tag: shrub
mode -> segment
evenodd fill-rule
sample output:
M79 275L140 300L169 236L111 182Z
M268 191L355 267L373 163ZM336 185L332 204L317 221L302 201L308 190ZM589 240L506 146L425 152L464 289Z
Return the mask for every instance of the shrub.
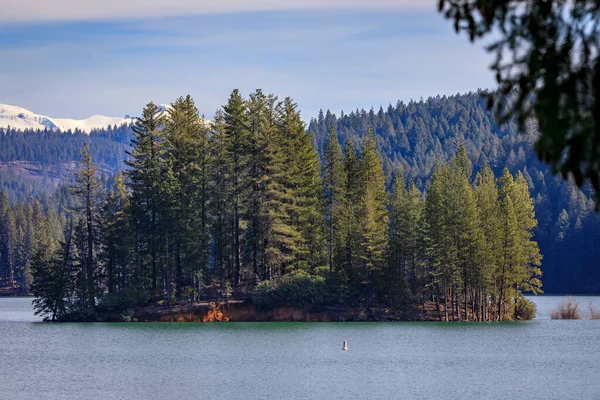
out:
M198 290L192 286L185 286L182 291L181 297L182 301L189 303L193 303L199 296Z
M564 302L558 305L551 313L551 319L580 319L581 317L579 310L579 304L572 296L567 296Z
M359 311L357 318L360 321L367 321L368 319L368 317L365 311L365 309L361 308Z
M514 306L515 311L514 316L516 320L530 320L535 318L536 313L536 309L534 304L523 295L519 295L519 296L515 302L515 308Z
M292 305L305 306L324 305L327 294L326 278L312 275L300 270L288 274L275 280L265 281L260 282L254 289L252 295L252 299L256 306L260 308L266 309L275 307L279 305Z
M104 294L97 307L97 311L121 311L145 305L148 301L148 295L144 292L131 289L125 289L117 292Z
M588 306L589 308L589 318L595 320L600 320L600 313L592 302L590 301Z

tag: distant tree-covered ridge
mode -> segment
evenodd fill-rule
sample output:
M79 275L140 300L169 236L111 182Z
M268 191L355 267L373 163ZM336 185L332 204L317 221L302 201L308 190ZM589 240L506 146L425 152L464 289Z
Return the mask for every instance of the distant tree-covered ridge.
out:
M416 188L426 193L437 160L441 163L449 160L462 143L473 166L472 180L487 162L496 176L502 175L505 167L514 175L521 171L528 184L534 203L538 225L534 230L534 236L544 257L541 268L544 273L544 288L547 293L581 292L594 293L600 292L600 272L595 257L595 249L600 243L600 219L593 211L594 205L588 187L581 190L551 174L546 165L540 163L530 149L537 133L533 130L525 135L517 133L516 124L497 125L479 93L438 97L420 101L401 103L372 111L358 110L337 116L326 110L308 124L307 128L324 163L325 142L332 126L338 137L338 145L343 147L349 140L360 153L370 127L382 159L386 187L390 192L396 172L401 166L407 181L414 181ZM131 126L97 131L89 135L79 132L69 134L54 132L21 132L11 131L6 135L0 135L0 186L12 204L25 201L32 195L43 204L55 202L52 195L59 185L67 183L79 159L81 146L87 141L93 159L102 173L110 174L125 169L132 135ZM64 201L66 188L59 189L60 202ZM65 212L59 206L56 212Z
M62 233L50 228L51 214L36 218L40 234L32 238L30 262L18 273L11 262L3 264L4 280L12 284L29 274L36 312L51 320L93 320L97 314L109 310L123 311L155 302L172 304L250 296L259 308L272 308L279 305L357 307L368 310L383 309L399 314L432 306L439 320L501 320L533 317L533 307L523 294L541 292L540 252L532 234L537 223L524 174L512 175L506 168L498 179L486 165L475 175L465 147L461 145L448 162L436 163L427 193L423 195L411 179L407 181L401 168L396 172L391 192L386 189L386 180L374 133L369 128L359 153L350 140L341 147L333 125L325 139L323 163L291 97L280 100L259 90L244 98L236 89L211 124L202 120L190 96L178 98L166 112L149 102L135 126L126 170L105 183L86 143L67 193L70 206L62 219ZM11 216L9 205L4 215Z
M65 132L49 130L39 131L22 131L11 129L0 129L0 187L8 196L11 202L23 200L31 194L37 197L43 194L50 195L54 192L59 184L68 182L77 161L79 160L81 148L85 142L89 145L91 154L102 170L108 173L114 173L119 169L123 169L126 156L126 151L129 147L131 138L131 126L125 125L119 127L115 126L100 130L93 130L90 134L79 131L69 131Z

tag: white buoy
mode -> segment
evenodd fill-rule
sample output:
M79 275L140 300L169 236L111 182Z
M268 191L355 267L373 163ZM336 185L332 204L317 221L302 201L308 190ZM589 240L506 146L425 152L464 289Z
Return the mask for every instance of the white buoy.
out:
M343 341L343 349L344 351L348 350L347 343L347 341Z

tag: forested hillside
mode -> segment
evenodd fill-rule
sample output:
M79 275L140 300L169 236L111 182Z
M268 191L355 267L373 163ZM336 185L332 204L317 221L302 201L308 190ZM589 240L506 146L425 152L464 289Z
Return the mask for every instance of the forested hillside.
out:
M402 166L409 180L414 180L419 190L427 189L436 160L447 161L463 143L473 164L473 174L478 173L487 162L497 176L505 166L513 173L521 170L534 200L536 216L539 224L535 230L535 237L543 254L542 269L544 276L544 289L546 293L600 293L600 268L596 253L600 245L600 218L594 211L594 204L590 192L585 188L581 191L572 184L552 175L546 165L539 162L531 149L536 133L533 128L529 134L519 134L514 123L498 126L486 108L485 100L478 92L463 95L437 97L406 104L401 102L378 110L356 110L348 114L343 113L338 117L329 111L323 112L309 123L308 130L314 135L318 148L322 151L330 127L335 127L341 144L348 140L360 149L370 127L374 130L377 141L377 148L381 151L387 183L391 186L392 178L397 166Z
M582 191L550 174L549 169L538 161L530 149L535 136L534 130L528 135L518 135L514 123L499 127L487 111L485 102L476 92L464 95L431 98L424 101L398 104L377 110L356 110L337 117L327 110L311 121L308 127L321 154L330 128L335 126L341 146L348 140L360 151L370 127L374 132L378 148L381 152L387 188L391 190L394 175L398 166L402 166L408 180L414 180L417 188L423 192L427 189L436 160L447 161L463 143L473 165L472 179L487 161L498 177L505 166L514 174L521 170L530 188L539 224L535 230L535 237L543 255L544 289L546 293L577 292L600 292L600 270L597 266L594 248L600 241L600 220L593 210L594 205L586 190ZM4 131L0 135L0 186L11 203L25 199L31 194L40 199L41 193L51 195L59 184L70 179L80 156L82 143L88 143L91 155L101 171L112 173L123 168L132 133L130 127L112 128L96 131L88 135L81 132L30 132Z
M81 149L84 143L89 144L90 152L102 170L108 173L113 173L120 169L124 168L125 152L130 145L131 133L131 126L124 125L120 127L116 126L101 130L94 130L89 134L77 130L64 132L51 130L37 131L20 131L12 129L0 129L0 187L12 202L25 199L30 194L38 198L41 194L52 195L60 183L66 183L71 177L81 153Z

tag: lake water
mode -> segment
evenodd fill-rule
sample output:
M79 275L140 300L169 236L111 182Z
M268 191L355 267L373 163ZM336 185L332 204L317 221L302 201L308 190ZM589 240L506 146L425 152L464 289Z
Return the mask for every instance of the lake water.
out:
M0 298L0 399L392 399L600 399L600 320L556 321L549 318L549 310L564 299L558 296L532 297L538 308L538 319L526 322L498 323L216 323L44 324L32 314L30 298ZM591 300L600 308L600 297L580 297L583 310ZM342 351L342 340L348 340L349 351Z

